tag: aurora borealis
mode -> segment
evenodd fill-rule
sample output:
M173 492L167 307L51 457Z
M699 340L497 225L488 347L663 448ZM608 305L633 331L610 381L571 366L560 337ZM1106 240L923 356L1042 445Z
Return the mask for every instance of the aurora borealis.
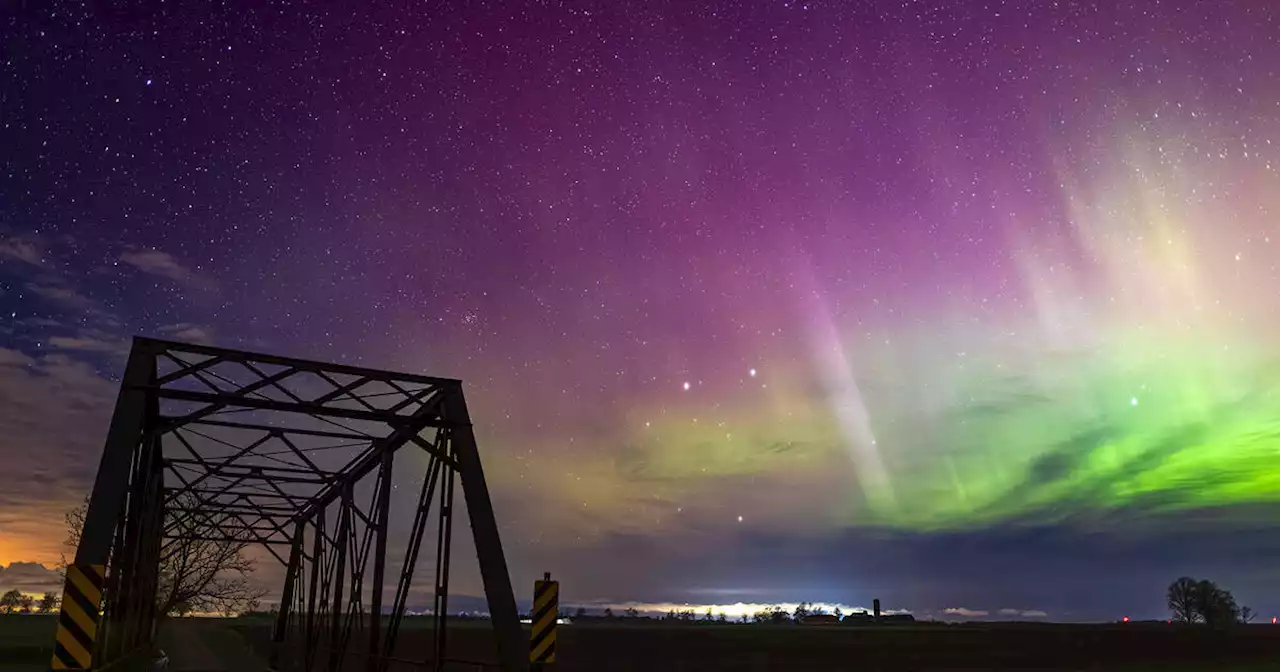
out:
M135 333L463 378L517 585L551 569L581 602L870 602L935 614L1015 609L1067 620L1162 614L1163 586L1178 575L1211 576L1263 613L1279 612L1280 414L1280 274L1280 23L1267 2L931 2L519 3L342 9L292 2L166 9L145 15L85 8L7 7L0 27L0 371L0 563L57 561L62 511L89 487L128 336Z

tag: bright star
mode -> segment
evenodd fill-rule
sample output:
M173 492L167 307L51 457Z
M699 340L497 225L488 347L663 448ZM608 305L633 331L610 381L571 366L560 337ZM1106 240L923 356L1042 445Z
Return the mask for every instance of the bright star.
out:
M687 392L690 388L690 383L686 381L686 382L683 383L683 389Z
M739 522L743 522L743 516L739 515L737 518L738 523Z
M749 375L754 378L757 374L757 371L754 367L749 370Z
M1137 406L1139 402L1138 403L1138 399L1135 397L1131 397L1130 402L1131 406Z

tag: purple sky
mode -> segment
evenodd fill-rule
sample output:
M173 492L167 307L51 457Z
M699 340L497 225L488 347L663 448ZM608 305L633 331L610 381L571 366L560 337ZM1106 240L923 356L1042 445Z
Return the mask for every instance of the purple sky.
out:
M373 9L284 2L110 10L13 4L0 26L0 407L0 563L57 561L62 512L88 491L129 336L141 334L461 378L465 381L517 586L553 569L582 601L723 603L816 600L916 610L1042 610L1062 620L1163 614L1163 586L1182 573L1216 579L1263 612L1280 611L1271 476L1272 389L1279 310L1272 294L1280 180L1280 22L1264 2L757 2L434 3ZM1220 490L1187 477L1209 454L1225 470ZM1209 438L1166 419L1192 410L1213 419ZM1167 353L1229 353L1198 367L1154 361ZM1113 416L1171 389L1182 391L1140 419ZM1120 476L1107 461L1141 443ZM476 592L474 572L461 572L461 589Z

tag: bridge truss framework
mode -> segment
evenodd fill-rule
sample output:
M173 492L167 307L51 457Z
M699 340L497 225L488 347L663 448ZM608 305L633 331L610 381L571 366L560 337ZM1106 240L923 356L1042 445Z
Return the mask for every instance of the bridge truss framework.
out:
M434 582L430 589L435 617L429 646L431 667L440 671L448 659L445 636L455 485L460 480L502 669L525 669L525 647L507 567L460 381L142 338L136 338L129 356L67 586L53 664L54 669L102 669L150 648L155 631L157 591L173 583L162 568L193 566L201 559L174 555L254 545L264 548L283 568L284 580L273 633L272 664L279 670L386 670L395 660L399 631L424 545L435 553ZM398 514L406 515L395 540L389 538L389 521Z

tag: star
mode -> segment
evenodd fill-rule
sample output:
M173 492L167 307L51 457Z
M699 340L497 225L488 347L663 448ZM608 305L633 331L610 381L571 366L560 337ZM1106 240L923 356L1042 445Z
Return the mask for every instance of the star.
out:
M1280 402L1264 394L1280 381L1269 287L1280 271L1268 240L1280 193L1267 187L1280 169L1280 119L1263 113L1279 99L1277 14L1245 1L1216 3L1212 26L1164 5L1068 12L1047 3L1006 3L993 26L968 2L928 13L906 2L826 3L788 0L766 11L693 13L674 2L643 12L526 11L515 34L498 15L468 13L465 28L395 9L339 33L285 23L267 51L218 39L193 45L157 38L173 26L162 13L124 27L99 22L89 42L53 3L28 3L46 19L12 25L23 54L4 74L32 103L6 110L5 218L0 239L0 393L26 397L14 424L0 403L0 486L21 508L0 534L0 562L58 557L63 496L33 472L73 484L102 446L71 435L107 416L135 333L461 380L480 445L517 459L487 486L493 501L537 501L537 507L500 507L498 524L520 530L535 515L544 564L572 571L627 551L624 535L639 535L665 565L685 552L749 552L734 574L770 590L796 585L776 570L787 554L758 553L747 533L778 534L860 574L881 552L878 532L842 558L847 531L892 529L904 558L1018 520L1052 529L1055 544L1021 546L1028 567L1059 546L1078 551L1061 583L1091 578L1090 511L1170 515L1143 537L1151 570L1172 580L1181 570L1161 552L1183 506L1250 507L1268 502L1268 425ZM1158 593L1064 597L1082 618L1159 612ZM985 561L976 550L939 561L917 606L953 604L952 584ZM435 399L427 382L399 389L373 379L334 379L374 408ZM867 24L870 54L882 38L921 58L851 58L847 42L821 39L824 28ZM656 585L615 572L584 572L580 592L644 601ZM1112 442L1076 469L1026 470L1099 430ZM1242 588L1266 560L1230 548L1206 578ZM760 499L774 507L740 534L696 534ZM1189 412L1233 408L1229 421L1205 423L1203 439L1175 441ZM992 606L1041 582L1043 576L986 578ZM321 381L301 370L260 393L276 400ZM226 11L197 2L180 17L185 25L223 25ZM1138 487L1114 487L1109 461L1130 452L1151 457L1126 466ZM335 463L346 439L316 436L299 446ZM899 589L920 579L912 562L876 578ZM715 567L686 565L680 583L714 585ZM1187 30L1210 59L1173 59ZM359 98L313 94L335 78ZM692 511L672 526L669 503L685 497ZM601 538L590 559L559 549ZM1247 598L1257 605L1280 603L1277 585ZM319 7L308 17L330 25L342 11ZM1020 25L1006 40L988 42L986 30ZM750 54L686 44L688 34ZM46 454L49 444L75 448L65 461ZM79 81L118 82L85 96ZM316 427L339 437L371 428ZM785 14L807 7L812 19L793 23ZM877 95L849 97L849 81ZM339 142L314 141L337 124Z

